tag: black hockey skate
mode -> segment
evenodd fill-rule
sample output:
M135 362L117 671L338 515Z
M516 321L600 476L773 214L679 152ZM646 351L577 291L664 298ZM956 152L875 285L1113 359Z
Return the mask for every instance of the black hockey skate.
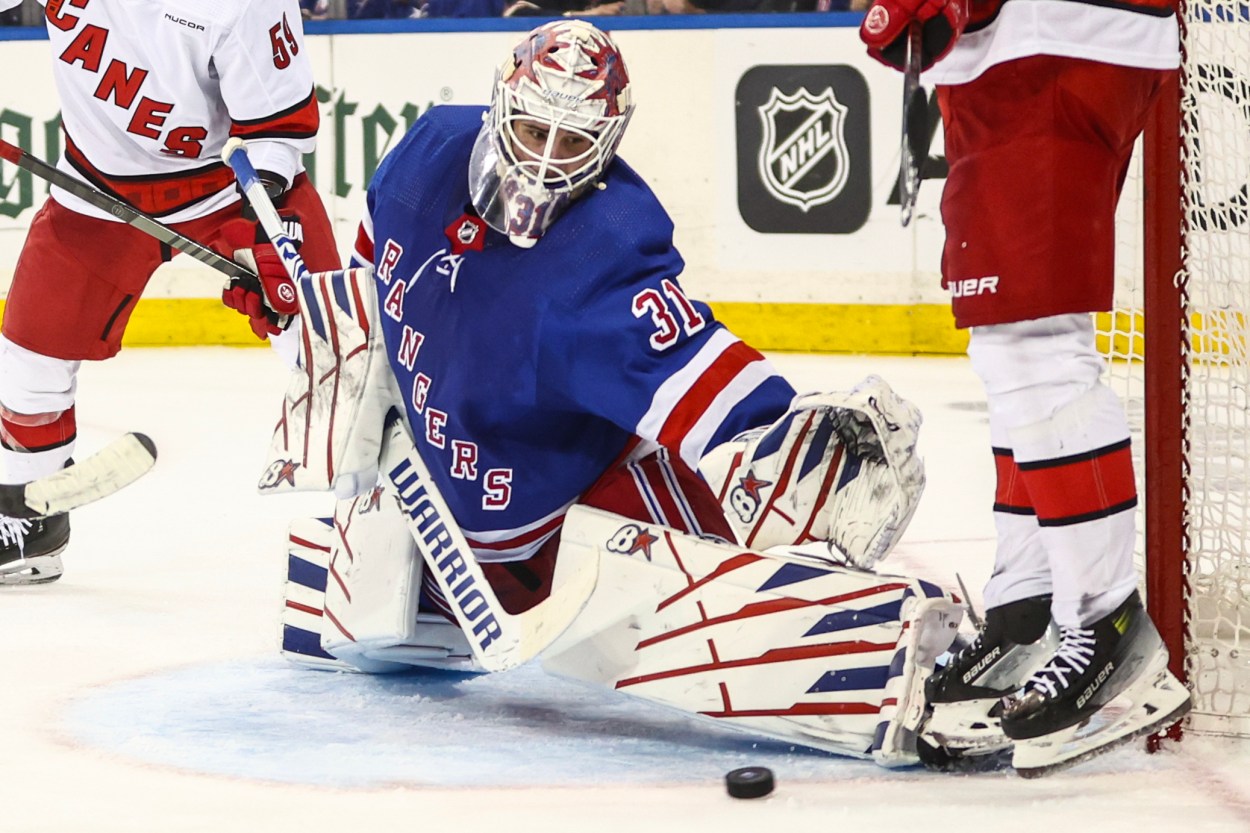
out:
M1017 601L988 610L983 631L926 681L925 691L927 716L920 728L919 745L923 762L932 769L985 769L1008 764L1004 754L1012 742L1003 732L1000 720L1002 698L1017 691L1052 655L1058 643L1057 629L1050 623L1050 596L1041 596Z
M69 539L70 527L68 513L62 513L43 518L27 519L0 517L0 586L39 584L56 581L63 573L61 554L66 547Z
M1143 607L1136 591L1113 612L1086 628L1061 628L1059 647L1052 658L1030 678L1021 691L1003 701L1002 727L1007 736L1016 741L1012 765L1024 777L1036 777L1063 769L1102 753L1118 745L1165 728L1183 717L1192 708L1188 690L1167 670L1168 654L1158 633Z

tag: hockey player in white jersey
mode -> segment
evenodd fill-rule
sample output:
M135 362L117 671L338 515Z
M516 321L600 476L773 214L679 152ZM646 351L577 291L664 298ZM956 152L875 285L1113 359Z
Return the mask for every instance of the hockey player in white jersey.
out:
M744 729L894 766L914 763L924 680L955 634L962 610L951 596L926 581L870 571L903 534L924 485L916 447L921 415L875 376L842 393L797 394L761 354L735 337L681 287L671 222L648 186L615 152L633 110L633 86L613 39L583 21L558 21L530 32L500 66L491 107L440 106L423 115L384 161L370 187L353 259L359 267L300 280L306 370L293 376L261 490L334 489L341 497L334 519L293 525L282 633L283 653L305 666L384 672L416 665L504 671L535 657L549 670Z
M59 169L167 223L186 236L243 260L260 273L264 287L234 280L223 292L223 302L249 316L253 330L261 337L278 334L273 308L286 274L269 244L259 245L255 221L247 216L231 170L218 159L222 146L232 135L246 138L269 189L289 220L302 224L304 258L316 268L332 269L339 263L327 214L302 169L301 154L312 151L320 118L296 0L224 0L206 4L191 0L43 0L54 76L62 104L64 147ZM158 265L173 255L163 245L55 186L30 227L7 299L0 346L0 477L6 483L24 483L59 470L69 459L75 443L75 387L80 361L106 359L116 354L135 303ZM50 582L62 575L60 554L70 538L67 513L29 521L0 517L0 585ZM14 7L20 0L0 0L0 9Z
M1134 562L1136 490L1125 407L1101 377L1105 363L1097 347L1092 312L1110 309L1114 289L1115 210L1135 146L1158 92L1173 81L1179 57L1176 5L1172 0L1033 2L1022 0L875 0L860 29L871 55L901 70L910 29L921 27L919 60L942 108L949 173L941 199L946 241L941 270L958 327L970 328L969 357L985 386L998 486L993 508L999 540L993 571L985 590L986 626L982 634L928 683L933 714L926 729L946 747L973 756L1010 748L1015 769L1026 776L1045 775L1172 724L1189 712L1190 694L1168 668L1169 656L1138 594Z

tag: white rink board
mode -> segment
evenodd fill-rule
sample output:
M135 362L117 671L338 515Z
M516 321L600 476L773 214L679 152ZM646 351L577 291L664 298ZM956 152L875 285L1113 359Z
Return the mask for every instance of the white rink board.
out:
M945 303L937 276L942 230L936 214L941 182L927 182L922 189L917 219L909 229L900 228L898 206L887 204L897 171L901 77L867 58L853 27L630 30L616 33L629 64L638 106L621 153L651 184L675 219L678 246L689 264L683 281L692 294L715 301L892 304ZM309 35L308 40L322 99L323 120L314 170L345 251L354 238L367 176L375 159L400 136L408 118L438 103L487 103L496 62L520 36L516 31ZM867 99L845 116L870 133L869 153L848 156L844 164L863 182L866 222L845 233L775 233L753 230L739 211L735 98L741 78L755 67L836 66L846 76L862 76ZM0 78L9 79L0 95L0 134L46 159L58 112L47 41L0 41ZM23 203L12 165L0 167L0 286L7 286L27 226L47 191L36 179L26 207L15 217L7 216ZM219 281L198 263L163 267L144 297L216 297ZM758 143L742 151L749 167L758 168ZM941 154L939 135L932 153Z

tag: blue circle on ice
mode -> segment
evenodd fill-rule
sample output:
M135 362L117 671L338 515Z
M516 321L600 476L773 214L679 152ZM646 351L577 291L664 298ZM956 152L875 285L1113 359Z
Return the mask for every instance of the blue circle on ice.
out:
M302 670L276 659L193 667L110 684L73 701L65 713L65 726L75 739L143 762L210 774L337 787L374 787L399 784L438 786L574 786L714 782L741 766L765 766L784 774L785 780L821 780L852 777L875 765L759 738L657 705L549 675L533 664L500 674L481 675L419 670L399 675L374 676Z

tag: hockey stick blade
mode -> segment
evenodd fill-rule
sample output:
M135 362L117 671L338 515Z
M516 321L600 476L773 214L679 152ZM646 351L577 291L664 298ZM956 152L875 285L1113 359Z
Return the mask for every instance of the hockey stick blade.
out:
M153 467L157 454L154 442L143 433L127 433L116 439L93 456L53 474L25 484L0 484L0 514L18 518L36 518L62 513L106 497L134 482Z
M122 201L84 183L30 154L21 148L0 139L0 157L62 189L178 251L187 255L232 278L257 278L250 270L189 238Z
M899 188L902 227L907 227L912 220L919 188L921 156L918 152L920 146L927 144L921 136L927 131L926 99L919 82L921 71L921 25L913 21L909 27L907 41L907 57L904 78L900 155Z

